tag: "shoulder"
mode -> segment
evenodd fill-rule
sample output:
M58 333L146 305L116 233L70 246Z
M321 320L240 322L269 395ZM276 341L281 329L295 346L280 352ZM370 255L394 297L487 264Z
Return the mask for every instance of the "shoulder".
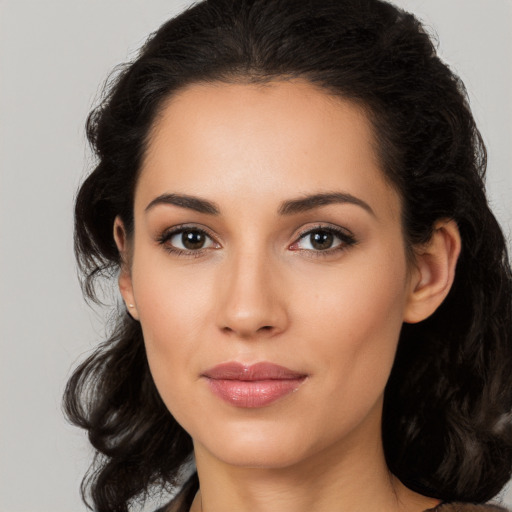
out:
M448 503L446 504L442 504L433 509L428 509L430 510L424 512L509 512L507 509L500 506L488 504L488 505L477 504L459 503Z

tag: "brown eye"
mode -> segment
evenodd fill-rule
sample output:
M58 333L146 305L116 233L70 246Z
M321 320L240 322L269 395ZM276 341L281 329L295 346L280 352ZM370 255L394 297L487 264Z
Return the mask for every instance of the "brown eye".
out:
M357 243L354 236L350 233L340 228L330 227L318 227L303 233L298 240L289 247L292 250L297 250L320 254L323 252L330 255L333 251L342 250Z
M183 231L181 235L181 242L184 248L190 250L195 250L203 248L206 241L206 235L202 232L194 230L190 230L186 231Z
M335 238L332 232L327 231L323 230L318 230L313 232L308 235L310 239L310 243L313 248L317 250L323 250L330 249L333 245L334 240Z
M198 252L204 249L214 248L218 248L218 244L203 230L194 228L182 228L163 235L159 240L161 244L166 246L171 251L194 252Z

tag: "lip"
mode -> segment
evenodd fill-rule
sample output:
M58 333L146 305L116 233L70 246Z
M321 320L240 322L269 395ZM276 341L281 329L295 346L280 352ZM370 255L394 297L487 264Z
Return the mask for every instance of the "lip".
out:
M228 362L216 366L204 372L201 376L207 379L210 390L217 396L235 407L248 408L264 407L287 395L296 391L306 378L307 374L297 372L282 366L267 362L262 362L251 365L247 365L237 362Z

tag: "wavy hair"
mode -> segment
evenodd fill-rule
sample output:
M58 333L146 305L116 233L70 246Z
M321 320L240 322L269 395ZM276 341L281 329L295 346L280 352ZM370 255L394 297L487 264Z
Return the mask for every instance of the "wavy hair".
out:
M129 235L133 227L133 197L150 130L166 99L189 84L204 82L260 82L298 77L364 107L372 123L382 170L401 196L404 234L408 248L429 240L435 220L449 218L457 222L463 243L452 290L437 311L423 323L403 325L396 360L384 395L383 438L388 468L412 490L447 501L484 502L498 493L510 477L512 465L512 342L512 280L505 239L487 203L484 185L486 151L472 116L462 81L437 57L435 45L417 18L381 0L209 0L199 3L167 22L149 38L134 61L120 68L109 81L103 100L87 119L87 136L98 159L95 167L79 189L75 212L75 250L86 296L94 301L101 278L112 279L119 271L120 257L112 236L114 218L119 214ZM86 430L98 456L83 484L84 499L98 512L126 512L131 502L145 495L155 484L179 486L192 453L191 439L166 409L156 390L147 363L140 325L119 308L113 333L71 376L65 392L64 406L70 420ZM194 474L183 489L183 510L187 510L198 483Z

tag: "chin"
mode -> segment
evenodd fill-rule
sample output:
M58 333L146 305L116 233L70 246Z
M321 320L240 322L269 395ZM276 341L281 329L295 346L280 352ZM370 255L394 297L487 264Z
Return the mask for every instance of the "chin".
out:
M214 455L220 460L229 465L242 468L280 469L289 467L298 463L307 456L300 447L287 445L283 447L283 443L276 442L272 442L264 444L258 443L251 444L234 442L231 446L218 451L215 449Z
M280 425L278 420L267 422L257 422L250 424L236 423L230 427L224 424L222 429L211 428L208 432L197 432L198 436L192 436L196 445L200 445L214 457L222 462L236 467L274 469L287 468L295 465L332 445L335 441L330 433L319 436L312 435L312 431L304 429L304 423L292 425L288 423Z

